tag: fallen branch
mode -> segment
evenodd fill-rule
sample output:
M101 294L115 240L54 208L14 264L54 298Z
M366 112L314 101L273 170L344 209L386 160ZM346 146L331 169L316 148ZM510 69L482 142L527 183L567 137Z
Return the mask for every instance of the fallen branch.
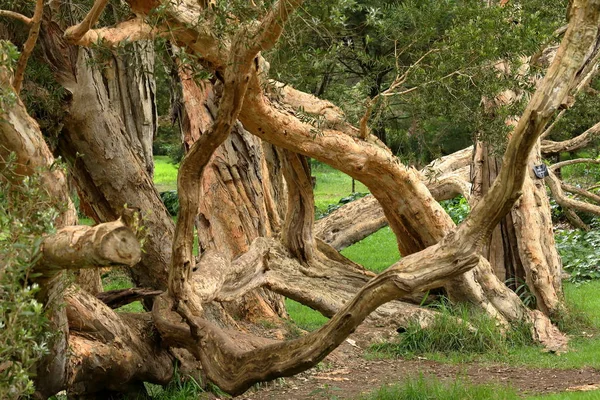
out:
M556 163L550 166L549 165L549 170L554 171L563 167L575 164L583 163L600 164L600 160L585 158L580 158L576 159L568 160Z
M560 152L567 152L577 150L585 147L590 144L595 137L597 137L600 132L600 122L598 122L583 133L571 139L560 142L558 142L547 140L543 140L541 149L542 153L546 155L559 153ZM549 129L551 129L553 125L551 125Z
M567 208L563 210L566 217L570 224L574 227L581 230L586 231L586 232L590 230L590 228L576 213L576 212L569 208Z
M586 190L566 183L561 181L561 186L563 190L580 196L597 203L600 204L600 195L598 195Z

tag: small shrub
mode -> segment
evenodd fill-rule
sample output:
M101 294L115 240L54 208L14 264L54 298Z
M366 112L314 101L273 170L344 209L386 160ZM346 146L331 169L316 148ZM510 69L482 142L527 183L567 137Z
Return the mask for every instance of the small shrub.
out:
M587 232L579 230L558 230L555 234L557 248L562 259L563 265L566 271L570 273L570 280L573 282L580 282L592 279L596 279L600 278L600 254L597 250L600 246L600 231L594 230Z
M178 194L176 190L168 190L170 191L161 192L160 195L161 199L171 216L177 216L179 211L179 201Z
M470 207L466 199L462 196L459 196L453 199L441 201L440 204L446 211L450 216L455 223L458 224L462 222L466 217L470 211Z
M31 375L36 362L48 352L47 345L52 336L46 331L47 321L43 312L43 305L36 300L36 294L39 290L38 286L30 281L34 276L32 269L39 258L42 236L54 231L54 221L59 214L61 205L52 200L45 190L45 186L38 175L27 177L19 176L15 173L14 164L15 157L11 157L0 170L0 399L16 399L33 393L34 389Z

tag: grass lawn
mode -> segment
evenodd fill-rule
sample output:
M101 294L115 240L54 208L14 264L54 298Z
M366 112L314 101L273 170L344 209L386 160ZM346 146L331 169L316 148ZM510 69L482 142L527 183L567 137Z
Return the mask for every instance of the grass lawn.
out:
M333 204L337 204L339 200L352 194L352 178L331 167L328 165L313 161L312 164L312 175L316 177L316 184L314 191L315 205L317 209L317 215L326 211L328 206ZM362 193L368 192L366 186L355 180L355 191Z
M159 192L170 190L177 190L177 180L178 166L170 162L170 158L167 156L154 156L154 162L155 166L154 175L154 182L156 187Z
M379 273L386 269L400 259L400 255L398 249L396 239L390 228L386 226L375 233L345 249L341 252L344 256L374 272Z

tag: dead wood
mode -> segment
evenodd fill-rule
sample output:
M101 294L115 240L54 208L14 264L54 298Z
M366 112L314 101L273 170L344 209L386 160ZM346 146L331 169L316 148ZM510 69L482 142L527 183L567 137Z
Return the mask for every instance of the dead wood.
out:
M96 297L112 309L115 309L131 303L137 301L143 300L147 298L152 298L163 293L163 291L143 288L127 288L125 289L119 289L103 292L96 294Z

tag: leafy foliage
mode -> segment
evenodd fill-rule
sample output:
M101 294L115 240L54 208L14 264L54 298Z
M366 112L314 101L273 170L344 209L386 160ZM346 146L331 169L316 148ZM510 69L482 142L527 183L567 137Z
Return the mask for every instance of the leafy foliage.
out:
M47 342L50 336L45 330L46 323L43 307L35 298L40 288L30 280L36 276L32 271L33 266L39 258L42 236L55 230L53 222L59 213L59 206L48 195L38 175L27 177L19 176L14 170L14 156L0 168L0 398L11 399L32 393L34 388L31 379L31 370L34 365L47 351Z
M278 47L271 54L271 75L301 89L331 100L342 106L349 120L356 124L366 109L362 99L373 98L388 89L397 77L403 76L403 82L392 95L387 96L376 104L370 121L372 132L378 136L407 162L423 163L442 154L447 154L464 147L478 135L502 148L508 128L505 123L506 118L520 113L539 73L535 68L515 74L526 56L534 55L551 40L553 31L564 22L567 1L511 1L504 7L490 6L479 0L374 1L370 0L336 0L310 3L293 17ZM525 94L520 100L491 112L481 105L482 98L492 99L506 88ZM506 62L512 72L498 68L499 61Z
M317 209L317 213L316 218L318 219L323 218L335 211L345 204L346 204L359 199L367 195L368 193L355 192L347 196L340 199L337 204L328 204L327 209L321 212Z
M562 119L558 120L551 130L549 138L556 141L560 141L568 139L583 133L593 125L597 123L600 119L600 99L598 95L598 90L600 90L600 79L597 78L592 81L587 89L578 94L574 104L564 116Z
M462 196L455 197L457 198L441 201L440 204L445 210L456 224L461 223L467 216L470 211L470 207L466 199Z
M19 57L19 53L16 47L11 42L4 40L0 40L0 73L6 73L9 71L13 71ZM0 107L4 107L13 103L16 101L16 96L13 90L7 90L1 87L0 88Z
M594 230L587 232L579 230L558 230L555 235L557 248L561 256L565 270L570 273L570 280L574 282L579 282L587 280L600 278L600 252L597 251L600 246L600 231Z
M169 213L173 216L177 216L179 211L179 200L178 195L176 190L168 190L170 191L161 192L160 195L161 199L165 205Z

